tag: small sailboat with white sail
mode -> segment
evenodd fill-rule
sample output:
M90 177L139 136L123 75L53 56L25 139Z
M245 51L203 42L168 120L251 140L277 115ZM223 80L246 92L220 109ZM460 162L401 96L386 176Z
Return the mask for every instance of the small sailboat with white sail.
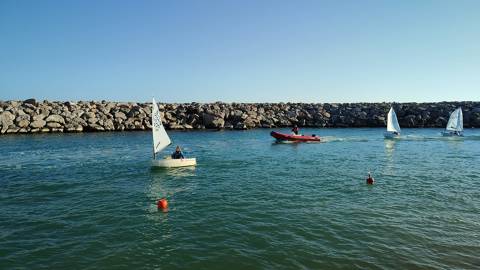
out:
M162 123L159 109L157 104L153 98L152 121L153 149L153 154L152 167L159 167L168 168L177 167L196 166L196 158L189 158L173 159L169 157L161 159L156 158L157 154L159 153L172 143Z
M451 137L452 136L463 136L463 115L462 110L460 107L451 113L446 128L446 130L442 132L442 135Z
M384 132L384 137L388 139L397 138L400 136L401 129L400 128L396 114L392 106L391 109L389 111L387 118L387 130L388 131Z

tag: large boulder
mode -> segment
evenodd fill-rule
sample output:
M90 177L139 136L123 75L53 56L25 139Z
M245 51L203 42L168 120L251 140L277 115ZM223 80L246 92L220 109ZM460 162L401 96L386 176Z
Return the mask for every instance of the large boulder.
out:
M33 121L39 120L43 120L48 116L44 114L39 114L37 115L33 115Z
M122 112L116 112L114 115L115 118L117 119L121 119L125 120L127 119L126 115Z
M25 128L29 126L30 122L29 120L23 119L25 120L21 120L17 122L17 126L21 128Z
M448 122L446 118L442 117L438 117L435 121L435 127L445 127L447 123Z
M251 118L247 118L244 122L245 126L249 129L257 127L256 126L256 120Z
M25 120L30 121L30 117L31 119L30 115L26 114L21 114L20 116L20 114L16 117L15 121L17 124L21 121Z
M62 126L62 124L55 122L48 122L47 125L48 127L53 128L61 128Z
M15 120L15 115L8 111L5 111L0 114L0 121L1 129L1 133L5 133L8 130L9 126L13 125L13 120Z
M37 104L36 99L32 98L28 99L27 99L23 101L23 104L28 104L35 105Z
M85 112L83 115L85 119L96 118L96 114L94 112L88 111L90 112Z
M13 125L9 127L6 131L6 133L16 133L21 129Z
M218 116L206 113L203 113L202 115L203 121L203 125L207 128L223 128L225 123L225 120L222 118L218 117Z
M476 127L480 127L480 112L474 112L476 113L472 113L470 117L470 122L471 126Z
M49 115L46 119L46 122L53 122L63 124L65 124L65 121L63 117L57 114L51 114L53 115Z
M98 122L98 119L96 118L88 118L87 122L90 124L94 124Z
M112 131L115 129L113 121L110 119L108 119L104 121L104 126L105 130Z
M415 127L416 125L416 116L414 115L408 115L401 119L400 118L400 122L401 126L410 127Z
M471 112L474 113L480 113L480 107L476 107L472 109Z
M31 123L30 122L30 127L32 127L34 129L38 129L42 128L46 125L46 121L39 119L40 120L36 120Z
M82 132L83 130L83 126L79 124L67 124L65 128L65 131L68 132Z

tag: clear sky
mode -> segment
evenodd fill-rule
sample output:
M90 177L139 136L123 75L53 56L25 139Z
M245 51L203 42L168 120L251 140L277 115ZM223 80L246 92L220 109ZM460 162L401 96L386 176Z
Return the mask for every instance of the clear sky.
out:
M480 1L441 0L385 1L333 0L329 1L229 0L220 1L210 0L183 1L179 0L129 1L125 0L33 1L0 0L0 100L34 98L56 100L84 100L147 101L153 97L166 102L206 102L215 101L238 102L328 102L427 101L480 100Z

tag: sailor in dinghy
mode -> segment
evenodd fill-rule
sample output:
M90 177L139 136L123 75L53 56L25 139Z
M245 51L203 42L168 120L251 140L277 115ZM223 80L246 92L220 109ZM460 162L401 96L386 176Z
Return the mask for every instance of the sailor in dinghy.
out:
M461 107L459 107L453 112L451 114L448 121L446 128L446 130L442 132L442 136L449 136L447 137L456 136L463 136L463 115Z
M152 121L153 149L153 154L152 167L162 167L166 168L177 167L196 166L196 158L178 158L180 159L170 157L162 159L156 159L156 155L163 150L172 143L162 123L159 109L157 104L153 98ZM177 150L180 150L179 146Z
M400 133L401 131L396 114L392 106L387 117L387 130L384 134L384 137L388 139L396 138L400 137Z

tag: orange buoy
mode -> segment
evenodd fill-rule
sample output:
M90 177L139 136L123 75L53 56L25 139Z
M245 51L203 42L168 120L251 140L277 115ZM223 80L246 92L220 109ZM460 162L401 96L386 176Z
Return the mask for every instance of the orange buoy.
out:
M168 202L165 198L161 198L163 199L158 200L157 204L157 208L160 209L167 209L168 207Z
M366 179L366 183L370 185L373 185L375 181L373 177L372 178L370 172L368 175L368 178Z

